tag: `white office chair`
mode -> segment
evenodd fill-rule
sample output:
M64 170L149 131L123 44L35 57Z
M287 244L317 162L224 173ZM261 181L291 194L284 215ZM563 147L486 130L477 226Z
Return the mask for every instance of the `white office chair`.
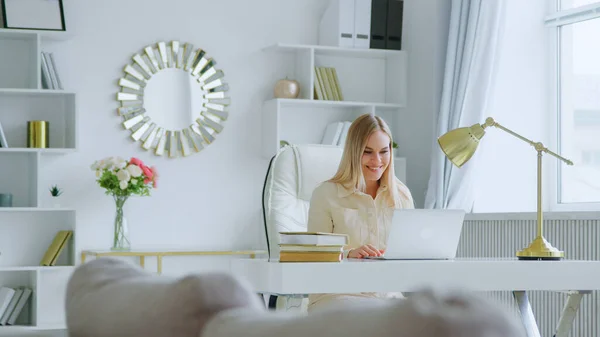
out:
M288 145L282 148L271 160L263 188L263 215L269 255L269 261L279 261L279 232L286 231L307 231L308 212L312 193L318 184L329 179L335 174L342 156L342 147L314 144L306 145ZM278 299L272 295L269 300L269 308L275 308L281 306L276 303L290 299Z

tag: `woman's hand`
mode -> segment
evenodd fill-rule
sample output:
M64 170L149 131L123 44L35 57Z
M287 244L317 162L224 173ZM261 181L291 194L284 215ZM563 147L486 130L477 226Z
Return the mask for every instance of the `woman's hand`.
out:
M356 248L351 250L350 250L348 254L348 258L363 258L369 256L379 256L383 255L383 250L376 249L373 245L369 244Z

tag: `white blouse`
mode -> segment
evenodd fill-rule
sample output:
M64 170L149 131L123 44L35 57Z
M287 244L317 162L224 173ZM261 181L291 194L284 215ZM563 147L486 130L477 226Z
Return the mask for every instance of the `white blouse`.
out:
M349 250L368 244L372 245L378 249L385 250L394 209L390 206L385 197L385 192L389 186L383 185L379 186L375 200L368 194L355 190L348 189L340 184L329 182L323 182L313 192L310 204L307 231L312 232L322 232L348 234L349 243L344 252L345 259ZM311 305L318 302L340 296L381 297L395 297L388 294L362 293L361 294L311 295L309 299ZM396 185L401 199L402 209L414 208L414 202L409 190L400 180L396 179Z

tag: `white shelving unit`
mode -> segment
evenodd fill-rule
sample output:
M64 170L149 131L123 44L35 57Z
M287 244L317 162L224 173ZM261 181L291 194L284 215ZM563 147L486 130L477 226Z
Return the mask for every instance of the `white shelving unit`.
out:
M297 80L300 84L300 96L296 99L271 99L264 102L262 117L262 153L265 158L271 158L279 150L281 141L297 144L320 143L326 126L334 121L352 121L361 114L370 113L381 116L391 126L393 134L397 117L407 105L407 56L405 51L393 50L346 48L328 46L284 44L279 43L265 48L265 52L280 54L286 61L288 72L279 76ZM316 100L314 96L314 67L335 67L345 101ZM395 158L396 174L401 181L406 182L406 158Z
M77 120L76 93L67 91L43 89L41 85L41 53L46 43L70 39L70 34L66 32L0 29L0 123L6 136L9 148L0 148L0 193L11 193L13 197L13 207L0 207L0 286L16 287L27 286L33 290L31 299L14 326L0 326L0 335L18 335L44 330L53 331L65 329L64 305L66 285L75 265L76 214L74 209L52 208L47 196L49 186L41 186L44 156L66 155L77 150ZM46 267L40 265L40 261L59 230L72 230L74 234L67 247L61 254L56 266ZM43 149L27 148L27 124L29 120L49 120L49 148Z

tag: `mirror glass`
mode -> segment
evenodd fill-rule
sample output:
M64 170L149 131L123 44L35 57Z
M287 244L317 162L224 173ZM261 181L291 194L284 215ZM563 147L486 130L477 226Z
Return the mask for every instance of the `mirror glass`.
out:
M119 79L120 90L117 94L117 100L120 104L118 112L122 119L122 126L131 132L130 137L135 141L139 141L143 149L152 151L159 156L166 155L170 157L187 156L200 151L215 140L216 135L222 131L224 122L228 117L229 98L227 95L228 85L224 80L224 72L215 68L216 61L206 55L205 51L201 49L194 50L191 44L181 44L177 40L148 46L132 57L132 62L124 67L124 76Z
M197 112L201 111L205 93L198 82L188 73L180 69L174 68L168 68L154 74L148 82L144 91L144 107L148 115L154 123L168 129L173 130L184 129L190 126L197 117Z

